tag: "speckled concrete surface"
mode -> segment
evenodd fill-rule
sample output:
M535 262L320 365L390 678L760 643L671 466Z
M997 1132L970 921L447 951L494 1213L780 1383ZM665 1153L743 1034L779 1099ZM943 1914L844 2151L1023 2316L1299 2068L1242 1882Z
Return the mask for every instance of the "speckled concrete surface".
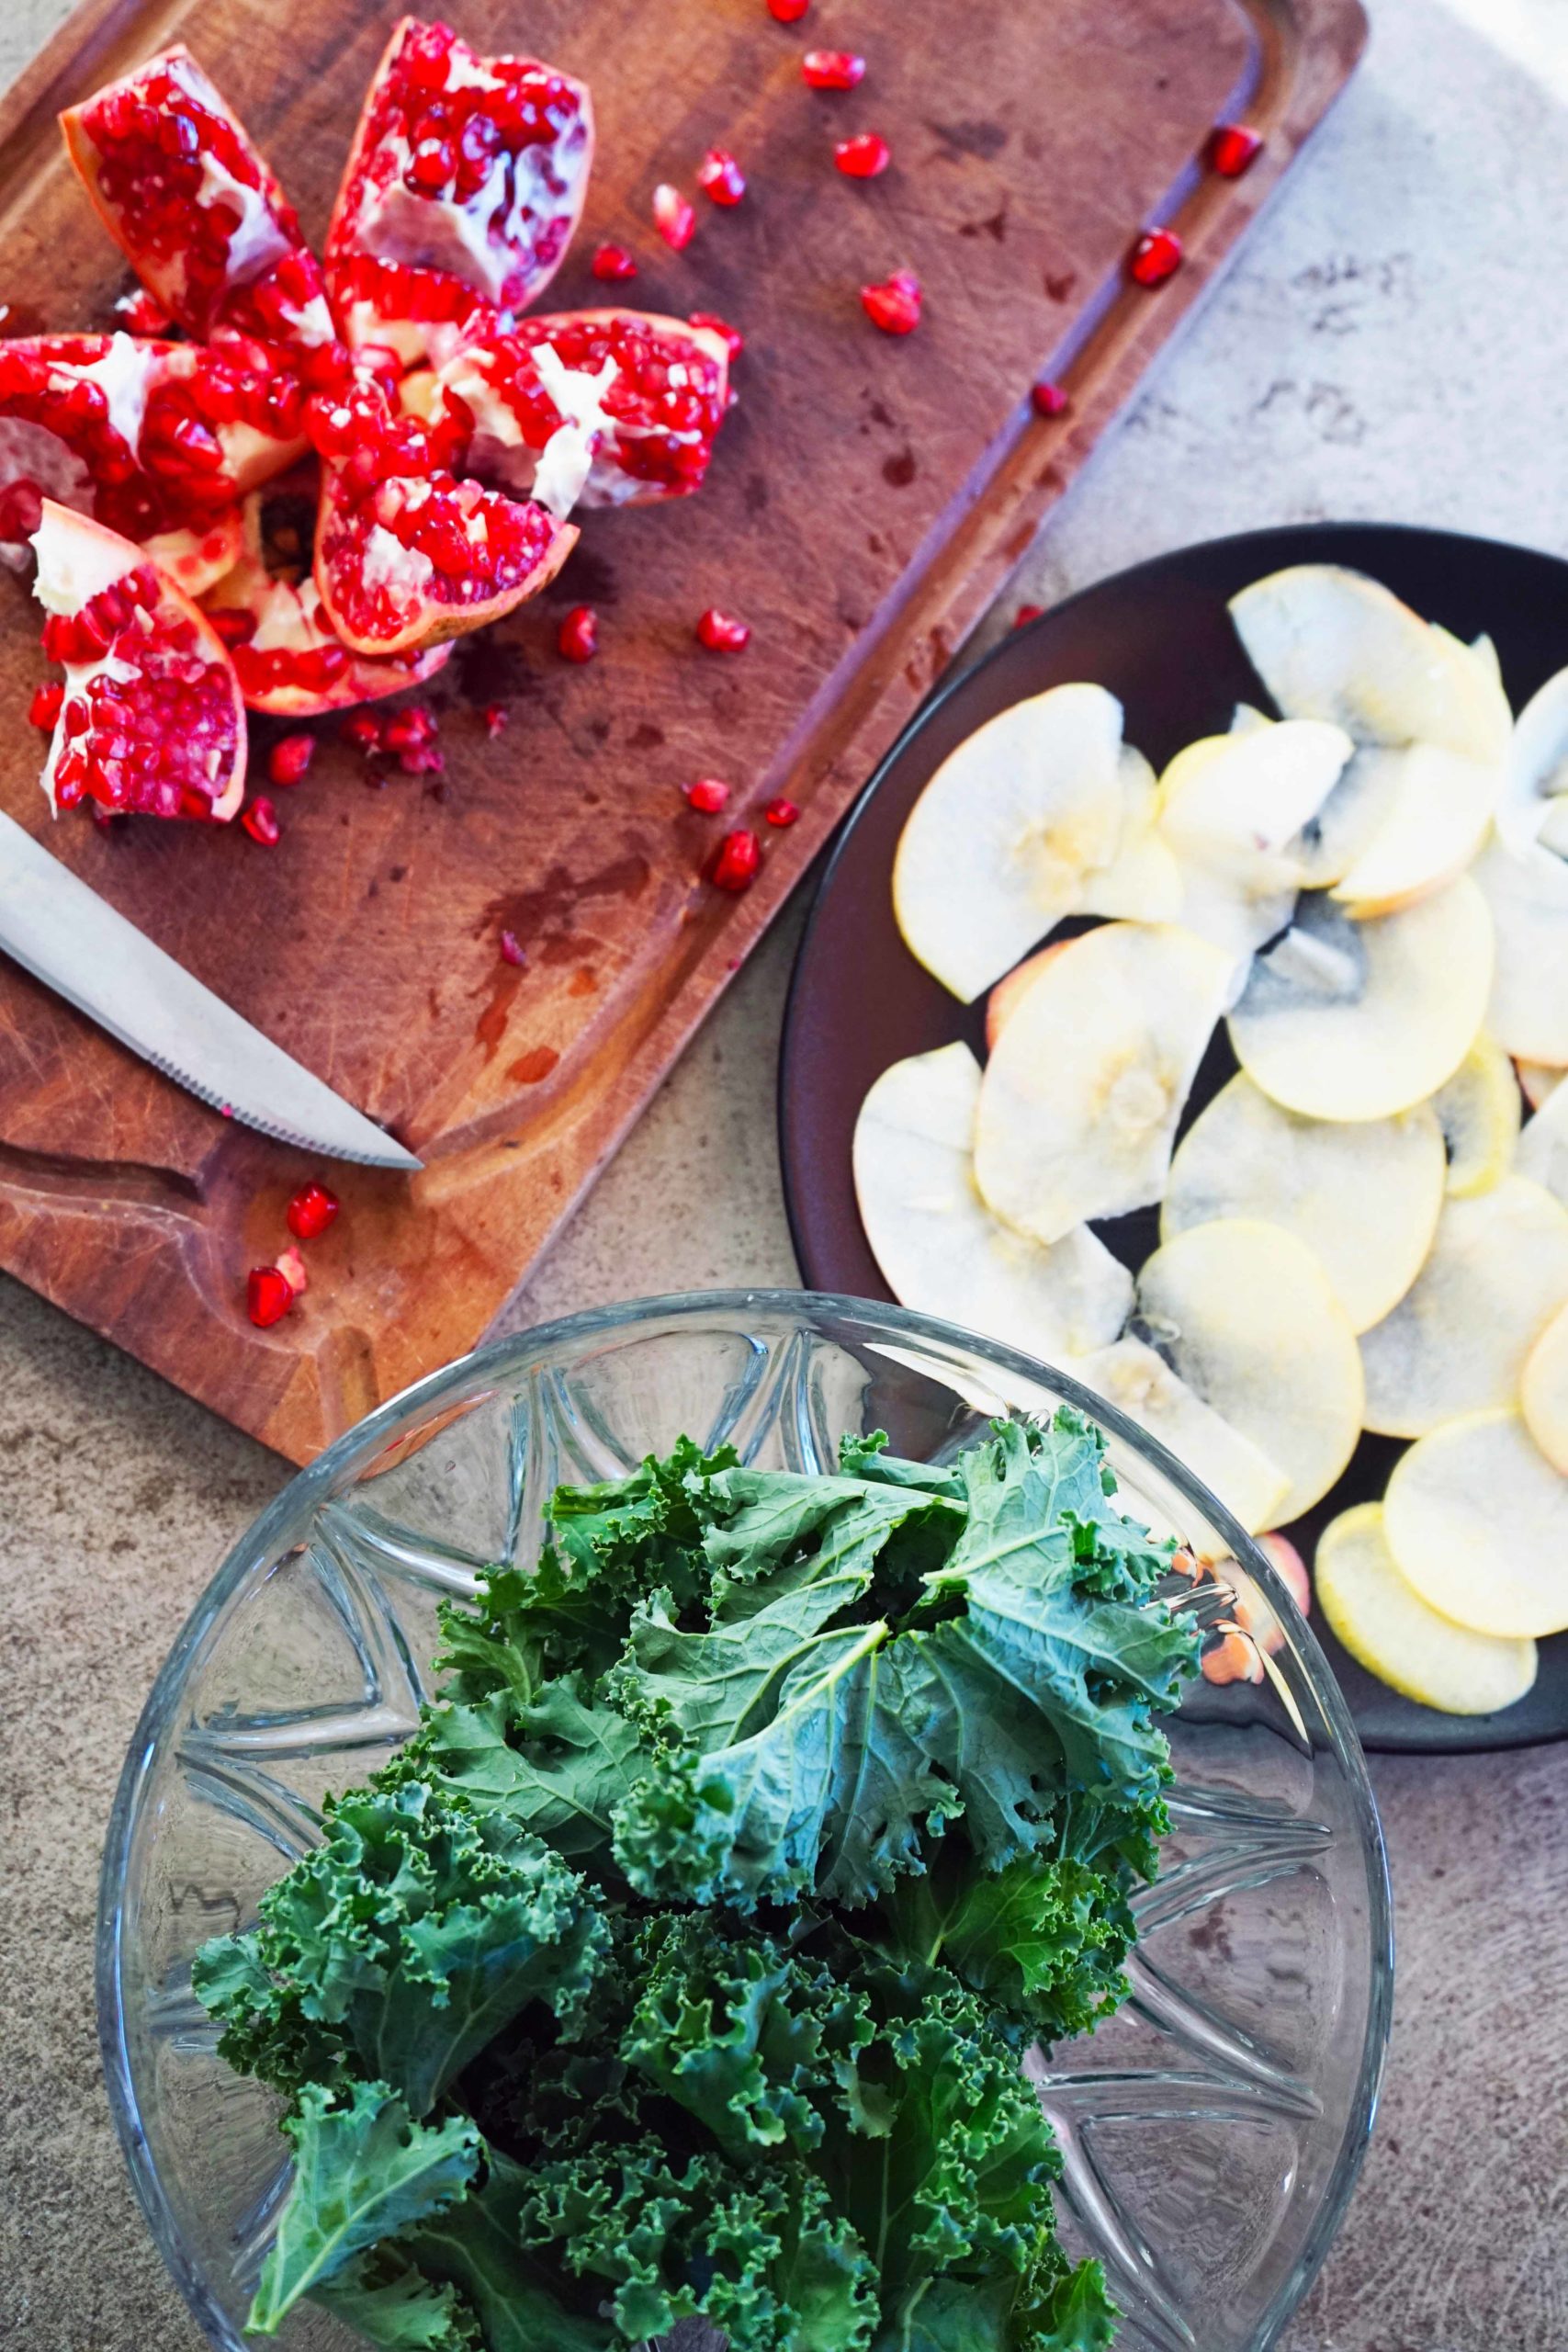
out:
M1568 37L1562 0L1373 0L1375 40L1363 73L1231 273L1082 480L1005 601L1049 600L1143 555L1228 529L1333 514L1431 521L1560 548L1568 545L1568 469L1561 436L1568 320L1561 297ZM198 2352L197 2336L152 2254L121 2173L98 2080L91 2009L91 1938L99 1842L123 1748L169 1636L219 1557L283 1476L275 1460L9 1283L0 1284L0 1471L9 1604L0 1634L0 2341L27 2352ZM1286 2352L1562 2352L1568 2344L1568 1748L1455 1762L1380 1761L1373 1770L1393 1853L1401 1945L1397 2022L1382 2116L1359 2195L1320 2282L1286 2337ZM519 1323L627 1294L712 1283L794 1281L772 1139L773 1056L797 910L755 959L516 1309ZM10 74L64 12L59 0L12 0L0 14L0 74Z

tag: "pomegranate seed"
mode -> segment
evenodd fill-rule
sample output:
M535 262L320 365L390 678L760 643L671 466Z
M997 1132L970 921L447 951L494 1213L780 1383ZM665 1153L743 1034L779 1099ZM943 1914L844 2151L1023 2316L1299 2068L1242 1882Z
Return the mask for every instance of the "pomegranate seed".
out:
M686 799L692 808L701 813L709 814L717 813L725 808L730 796L730 786L717 778L702 778L684 786Z
M1032 387L1031 399L1035 411L1043 417L1054 418L1062 414L1069 405L1069 396L1064 388L1052 381L1042 379Z
M750 625L739 619L727 615L718 608L711 606L703 612L696 624L696 635L703 645L713 650L739 651L748 644L751 632Z
M480 716L488 735L491 739L497 738L509 722L510 714L506 707L497 703L483 707Z
M854 135L837 143L834 150L835 163L841 175L857 179L869 179L878 175L886 169L891 160L891 149L886 141L878 134L867 132Z
M284 1276L293 1295L297 1297L308 1290L309 1283L304 1259L298 1248L291 1246L280 1251L276 1262L276 1271Z
M771 800L764 808L765 820L769 825L785 830L796 821L800 813L798 805L782 795Z
M280 829L274 804L268 797L259 796L247 805L241 816L242 825L250 837L262 845L270 846L276 845L280 836Z
M748 829L739 829L726 835L714 860L710 872L710 878L715 887L731 893L739 893L748 888L755 878L761 861L761 847L757 835Z
M882 283L862 287L860 299L866 314L879 330L892 336L910 334L920 322L922 296L919 282L911 272L900 270Z
M309 734L298 733L286 736L273 745L268 761L268 775L273 784L282 786L292 786L301 782L313 759L316 740Z
M29 704L28 718L34 727L47 731L52 729L58 718L63 698L64 687L61 682L46 682L36 689Z
M715 314L705 312L690 313L690 323L695 327L708 330L718 334L726 342L730 358L739 357L745 348L744 339L739 331Z
M118 299L113 308L130 334L146 337L156 337L167 334L172 323L170 315L145 288L139 288Z
M247 1276L246 1300L249 1317L254 1326L263 1329L270 1328L289 1312L294 1303L295 1294L287 1277L276 1264L253 1269Z
M802 56L802 72L807 84L815 90L851 91L863 80L866 68L865 58L852 52L829 50L814 50Z
M562 620L558 630L558 647L562 657L575 663L586 663L594 658L598 650L597 615L592 606L584 605L572 608Z
M689 200L669 183L661 183L655 188L652 200L653 222L660 234L673 251L681 252L689 244L696 228L696 214Z
M362 713L352 716L344 721L340 729L340 738L367 755L380 749L382 737L381 721L372 714Z
M500 954L503 962L517 968L526 968L528 962L526 953L514 933L509 930L503 930L500 935Z
M339 1215L341 1204L336 1195L319 1182L312 1180L299 1189L288 1202L286 1211L286 1221L290 1231L300 1240L315 1239L331 1226Z
M1045 608L1039 604L1026 603L1020 605L1014 616L1012 626L1016 628L1027 625L1042 616Z
M1183 260L1183 250L1180 239L1175 232L1161 227L1156 227L1145 232L1134 244L1129 264L1130 274L1136 283L1148 288L1157 287L1174 275Z
M1219 176L1235 180L1245 175L1265 144L1261 135L1246 126L1238 124L1222 124L1216 127L1210 142L1209 158L1212 168Z
M739 205L746 191L745 176L735 156L723 148L710 147L696 170L697 183L716 204L725 209Z
M626 248L618 244L607 243L598 247L593 255L591 266L592 274L597 279L614 282L625 281L637 275L637 262Z
M810 0L767 0L768 10L774 19L783 24L793 24L799 21L807 11Z

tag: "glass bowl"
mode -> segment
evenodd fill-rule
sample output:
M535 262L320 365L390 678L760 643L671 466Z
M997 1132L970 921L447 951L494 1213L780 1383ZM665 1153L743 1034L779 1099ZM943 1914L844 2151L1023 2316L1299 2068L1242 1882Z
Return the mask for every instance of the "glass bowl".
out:
M111 2106L138 2192L168 2266L214 2346L242 2352L243 2318L288 2177L272 2096L227 2070L188 1983L191 1956L209 1937L253 1923L263 1890L316 1839L321 1795L365 1778L411 1731L429 1684L439 1600L469 1593L485 1563L533 1556L542 1503L558 1481L616 1476L683 1432L765 1465L829 1467L841 1431L887 1429L896 1452L938 1459L972 1441L996 1412L1026 1416L1068 1401L1105 1429L1126 1509L1211 1559L1225 1555L1278 1645L1262 1684L1194 1685L1171 1731L1177 1774L1162 1876L1136 1899L1141 1927L1127 2007L1094 2034L1032 2065L1065 2154L1064 2238L1105 2259L1127 2352L1258 2352L1274 2343L1318 2267L1351 2191L1372 2119L1393 1990L1390 1912L1382 1843L1356 1735L1319 1648L1268 1562L1206 1491L1148 1436L1062 1374L948 1325L889 1306L799 1293L733 1292L637 1302L545 1326L472 1354L378 1410L289 1483L216 1574L160 1672L123 1769L105 1854L97 1954L100 2028ZM325 2352L360 2340L303 2308L277 2339L290 2352Z

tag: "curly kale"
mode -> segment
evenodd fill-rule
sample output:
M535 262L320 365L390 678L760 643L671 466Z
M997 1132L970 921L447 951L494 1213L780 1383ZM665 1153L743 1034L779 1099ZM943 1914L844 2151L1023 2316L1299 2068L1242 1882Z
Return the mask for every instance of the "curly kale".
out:
M1135 1882L1154 1874L1169 1760L1157 1717L1178 1703L1194 1645L1156 1596L1170 1554L1119 1512L1097 1433L1066 1411L1047 1429L1006 1424L945 1465L899 1462L878 1439L845 1439L836 1476L757 1470L686 1442L621 1480L557 1492L536 1564L492 1570L475 1610L445 1610L442 1697L375 1782L328 1805L321 1845L265 1895L255 1928L206 1947L194 1973L230 2063L281 2092L297 2168L250 2319L266 2333L304 2296L395 2352L623 2352L691 2321L721 2330L735 2352L1090 2352L1111 2341L1114 2316L1097 2264L1067 2265L1055 2233L1056 2146L1019 2062L1027 2046L1088 2030L1122 1998Z

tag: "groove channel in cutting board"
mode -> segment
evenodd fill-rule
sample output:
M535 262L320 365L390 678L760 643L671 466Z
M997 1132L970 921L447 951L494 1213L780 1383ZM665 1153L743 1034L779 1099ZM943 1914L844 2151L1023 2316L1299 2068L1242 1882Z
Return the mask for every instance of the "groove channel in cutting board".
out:
M244 1320L244 1269L276 1253L287 1196L314 1167L204 1112L11 968L0 964L0 1263L257 1435L302 1460L372 1404L480 1338L592 1178L901 724L1027 545L1034 527L1348 74L1365 30L1355 0L1080 0L976 15L953 0L838 1L811 26L867 53L863 105L808 92L798 72L804 40L753 0L541 0L526 11L486 3L451 12L480 50L527 49L592 82L600 142L583 231L547 306L602 303L587 259L604 237L631 244L643 266L628 292L648 309L717 311L747 334L734 411L700 496L667 508L594 516L554 593L461 650L439 684L447 775L367 785L363 762L328 735L305 786L279 797L285 836L276 851L189 827L49 825L23 708L44 668L25 584L0 581L0 695L17 718L0 747L0 804L236 1008L426 1157L418 1180L334 1170L344 1214L311 1254L311 1289L297 1314L264 1335ZM106 323L126 278L59 155L54 109L173 39L186 39L238 108L319 236L365 86L396 9L233 0L163 6L88 0L0 110L0 214L12 332ZM720 829L685 808L681 784L716 770L732 779L734 822L784 792L803 808L745 898L726 899L701 879ZM654 184L686 184L713 140L742 157L750 192L671 255L648 224ZM873 332L855 289L907 263L926 284L925 322L906 343ZM1176 209L1190 259L1157 294L1127 285L1123 260L1137 228ZM1247 179L1225 183L1197 169L1211 125L1243 107L1269 141ZM861 186L832 171L832 141L872 117L895 146L894 168ZM573 668L553 648L560 613L581 601L600 610L601 656ZM694 645L695 616L715 603L752 623L748 651L727 659ZM1026 393L1042 372L1070 381L1067 416L1034 418ZM513 716L492 742L477 710L499 698ZM525 970L500 959L503 928L527 947Z

